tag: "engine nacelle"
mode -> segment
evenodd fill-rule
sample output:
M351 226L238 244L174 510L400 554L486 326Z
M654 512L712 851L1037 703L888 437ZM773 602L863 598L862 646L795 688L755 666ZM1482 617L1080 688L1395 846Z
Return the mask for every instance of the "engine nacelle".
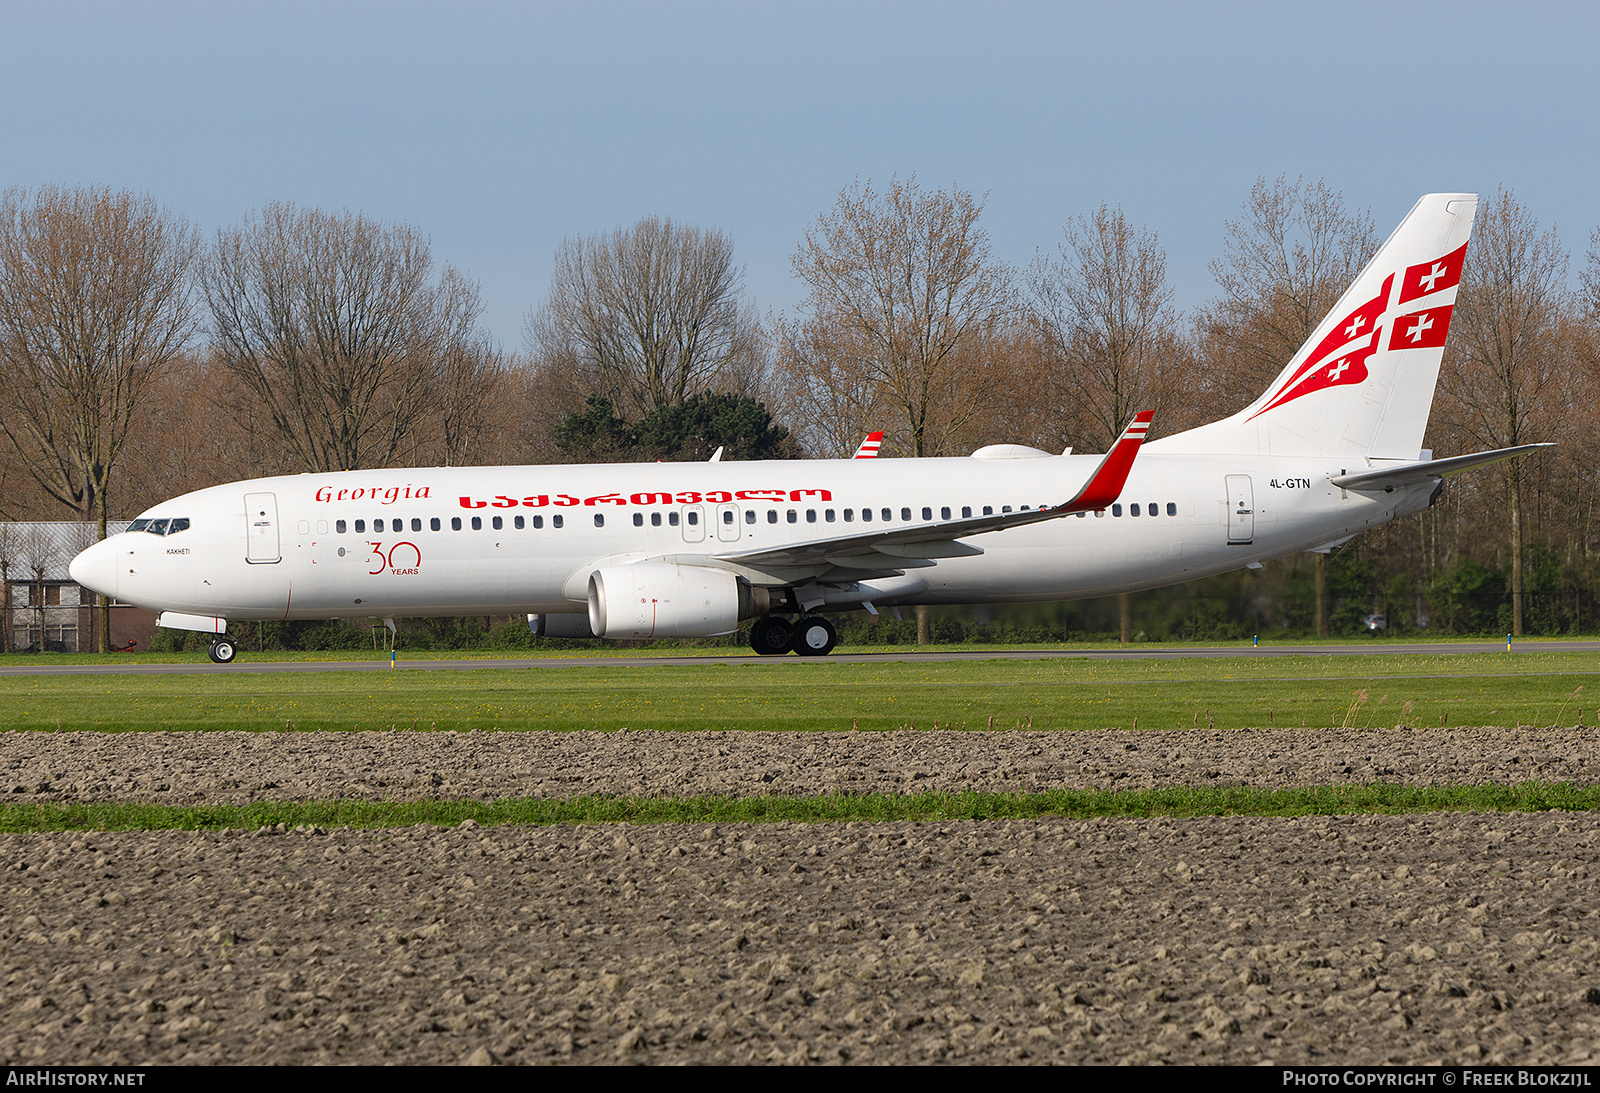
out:
M715 568L643 561L635 564L602 567L591 574L588 584L588 615L590 628L596 636L615 639L673 637L707 637L735 632L741 617L741 582L733 573ZM749 592L742 598L749 603Z

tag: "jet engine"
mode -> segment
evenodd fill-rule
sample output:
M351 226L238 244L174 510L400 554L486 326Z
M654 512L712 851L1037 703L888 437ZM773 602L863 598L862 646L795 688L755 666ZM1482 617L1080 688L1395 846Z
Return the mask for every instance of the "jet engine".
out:
M588 611L590 628L596 636L613 639L717 636L735 631L741 618L770 611L764 589L754 589L731 572L707 567L656 562L642 562L634 564L602 567L591 574L588 584Z

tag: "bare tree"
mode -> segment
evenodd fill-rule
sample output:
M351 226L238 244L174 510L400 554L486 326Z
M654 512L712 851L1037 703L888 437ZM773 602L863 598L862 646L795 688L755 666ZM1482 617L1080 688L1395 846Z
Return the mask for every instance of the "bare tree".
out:
M29 599L37 626L38 636L36 652L46 652L47 640L46 589L45 582L47 573L59 563L59 546L48 525L36 522L28 526L22 538L21 549L22 562L31 579Z
M13 569L18 569L22 564L23 535L20 527L15 522L0 522L0 595L4 595L0 607L0 653L12 652L13 646L13 592L10 582Z
M758 369L762 339L759 322L740 299L744 272L733 264L733 244L725 235L651 216L629 228L565 241L557 253L549 297L543 306L530 313L524 324L525 343L537 357L575 369L589 391L605 394L624 415L639 416L715 387L747 388L752 371Z
M1443 418L1480 448L1506 448L1542 439L1548 431L1566 341L1562 329L1569 306L1567 279L1570 258L1553 231L1541 232L1537 221L1510 191L1502 190L1479 209L1466 268L1462 278L1441 375L1440 401ZM1504 463L1510 538L1513 634L1523 634L1523 482L1528 470L1521 459Z
M1591 234L1589 248L1587 253L1588 263L1580 278L1583 287L1582 302L1584 309L1591 320L1600 321L1600 227Z
M1029 278L1031 312L1049 355L1057 411L1074 429L1073 444L1107 451L1135 412L1154 409L1159 429L1178 400L1176 366L1187 363L1181 350L1180 321L1166 277L1166 259L1155 234L1129 226L1121 210L1103 206L1091 217L1069 221L1056 259L1039 256Z
M413 443L450 354L471 343L481 307L477 285L446 266L436 279L428 240L408 225L385 225L360 215L271 204L236 227L219 231L202 279L222 361L252 396L252 412L265 415L298 464L316 471L384 466Z
M1272 183L1258 178L1238 220L1227 222L1223 258L1210 264L1223 297L1199 316L1198 325L1211 375L1216 378L1223 408L1232 411L1241 392L1249 399L1266 387L1308 337L1377 250L1378 241L1369 211L1346 212L1342 195L1320 180L1307 185L1302 178L1290 184L1284 175Z
M886 432L886 446L916 457L950 452L972 419L997 395L978 350L985 340L996 336L1015 309L1010 270L993 258L985 233L976 225L983 206L967 191L923 192L912 178L877 194L867 182L841 192L834 208L810 228L791 265L810 290L797 325L780 324L780 366L786 371L792 392L818 391L814 404L798 403L809 423L845 409L855 435L869 421ZM845 437L828 437L828 447L842 448Z
M499 400L494 397L510 364L505 355L485 337L451 347L441 362L436 417L444 465L450 466L468 465L476 461L481 451L485 433Z
M154 379L183 351L194 330L190 274L198 248L198 236L185 221L166 212L152 198L102 189L45 188L32 194L13 188L0 197L0 358L5 370L6 404L0 408L0 427L35 479L50 496L98 525L100 538L106 534L111 486ZM102 599L101 652L107 651L108 604Z

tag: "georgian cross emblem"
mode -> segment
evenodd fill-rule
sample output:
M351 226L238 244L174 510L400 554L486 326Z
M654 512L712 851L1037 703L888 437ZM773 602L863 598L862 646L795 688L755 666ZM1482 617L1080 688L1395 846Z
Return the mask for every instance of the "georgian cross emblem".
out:
M1447 271L1442 262L1435 262L1432 266L1430 273L1419 276L1419 285L1423 286L1425 292L1430 293L1434 290L1435 283L1446 275Z
M1353 338L1359 333L1366 320L1365 316L1357 315L1352 323L1345 331L1348 337Z
M1420 343L1426 331L1433 326L1432 316L1424 313L1407 333L1413 343Z
M1327 375L1330 382L1336 382L1345 371L1349 369L1350 365L1348 358L1341 358L1336 364L1329 368Z

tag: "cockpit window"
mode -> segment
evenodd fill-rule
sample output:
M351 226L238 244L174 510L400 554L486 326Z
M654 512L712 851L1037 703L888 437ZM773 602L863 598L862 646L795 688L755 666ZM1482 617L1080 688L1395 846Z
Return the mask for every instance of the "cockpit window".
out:
M141 531L160 536L172 535L189 529L191 522L190 518L141 518L132 522L127 529L128 533Z

